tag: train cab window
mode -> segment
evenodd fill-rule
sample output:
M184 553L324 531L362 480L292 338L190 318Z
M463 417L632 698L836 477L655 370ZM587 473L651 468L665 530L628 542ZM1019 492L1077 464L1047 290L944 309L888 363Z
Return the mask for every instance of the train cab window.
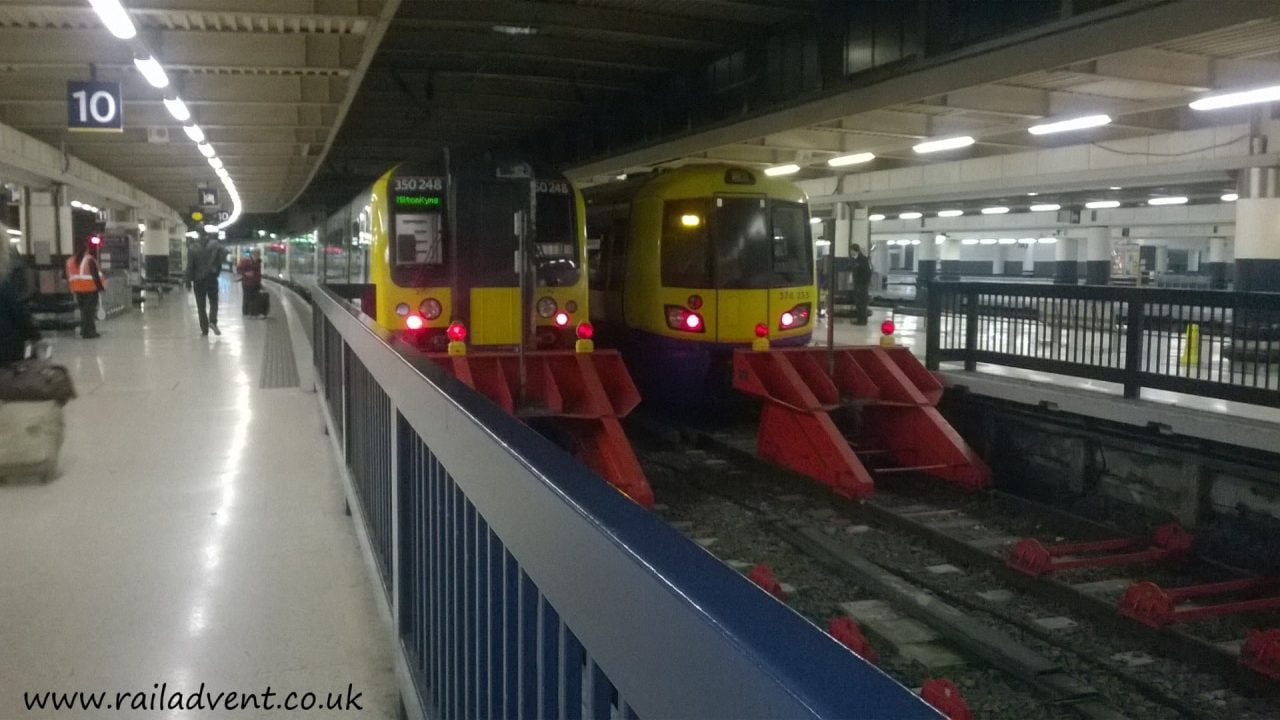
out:
M443 233L442 214L438 213L398 213L395 219L395 264L400 265L440 265L443 261Z
M661 272L663 285L669 287L697 288L710 287L713 283L713 257L708 224L710 203L706 198L667 201L664 205L664 214L661 244Z
M773 284L773 259L771 251L769 220L766 199L757 197L720 197L715 199L716 210L712 227L717 257L717 288L767 288Z
M565 193L553 192L538 192L535 221L536 227L536 251L537 275L540 283L550 287L575 285L580 275L578 252L578 240L575 202L565 183ZM548 183L556 188L561 185Z
M810 227L804 205L800 203L773 201L771 205L772 253L772 265L776 283L787 285L807 284L812 281L812 244L810 240Z

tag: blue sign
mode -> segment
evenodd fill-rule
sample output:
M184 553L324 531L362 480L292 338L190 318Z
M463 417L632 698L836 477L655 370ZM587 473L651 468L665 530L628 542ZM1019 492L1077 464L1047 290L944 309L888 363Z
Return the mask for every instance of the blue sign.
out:
M97 82L69 81L67 94L68 108L68 130L77 131L123 132L123 105L120 84L111 82Z

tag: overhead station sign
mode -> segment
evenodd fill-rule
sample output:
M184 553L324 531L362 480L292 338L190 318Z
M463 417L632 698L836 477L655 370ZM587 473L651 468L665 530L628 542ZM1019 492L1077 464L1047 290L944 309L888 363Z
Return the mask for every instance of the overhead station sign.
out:
M115 132L123 132L123 104L120 84L112 82L82 81L69 81L67 92L68 114L68 129L72 131Z

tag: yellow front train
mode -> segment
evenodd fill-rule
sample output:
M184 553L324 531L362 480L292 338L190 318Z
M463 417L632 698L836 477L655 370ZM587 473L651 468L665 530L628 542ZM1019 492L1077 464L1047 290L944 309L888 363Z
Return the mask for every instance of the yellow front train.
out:
M795 185L746 168L710 164L687 166L591 190L588 215L591 237L599 242L599 253L592 266L592 311L603 335L622 347L630 367L647 398L678 402L716 400L728 391L732 349L750 345L756 337L767 336L774 346L808 345L817 308L814 253L805 194Z
M535 333L531 344L542 349L573 347L576 325L588 319L584 206L580 195L565 179L551 174L532 178L517 171L486 158L451 162L443 156L440 162L398 167L384 175L349 205L328 219L320 232L316 264L322 281L334 285L363 285L358 294L364 311L382 326L401 333L428 350L444 350L448 327L466 327L470 345L486 347L514 347L521 341L518 213L533 213L533 248Z

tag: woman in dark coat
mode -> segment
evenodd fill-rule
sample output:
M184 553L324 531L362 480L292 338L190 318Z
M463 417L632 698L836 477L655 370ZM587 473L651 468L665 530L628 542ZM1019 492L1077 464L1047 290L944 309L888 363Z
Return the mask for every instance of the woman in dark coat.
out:
M0 365L21 360L25 357L27 342L33 342L40 339L40 334L35 326L33 319L24 302L20 297L16 283L11 249L0 248Z

